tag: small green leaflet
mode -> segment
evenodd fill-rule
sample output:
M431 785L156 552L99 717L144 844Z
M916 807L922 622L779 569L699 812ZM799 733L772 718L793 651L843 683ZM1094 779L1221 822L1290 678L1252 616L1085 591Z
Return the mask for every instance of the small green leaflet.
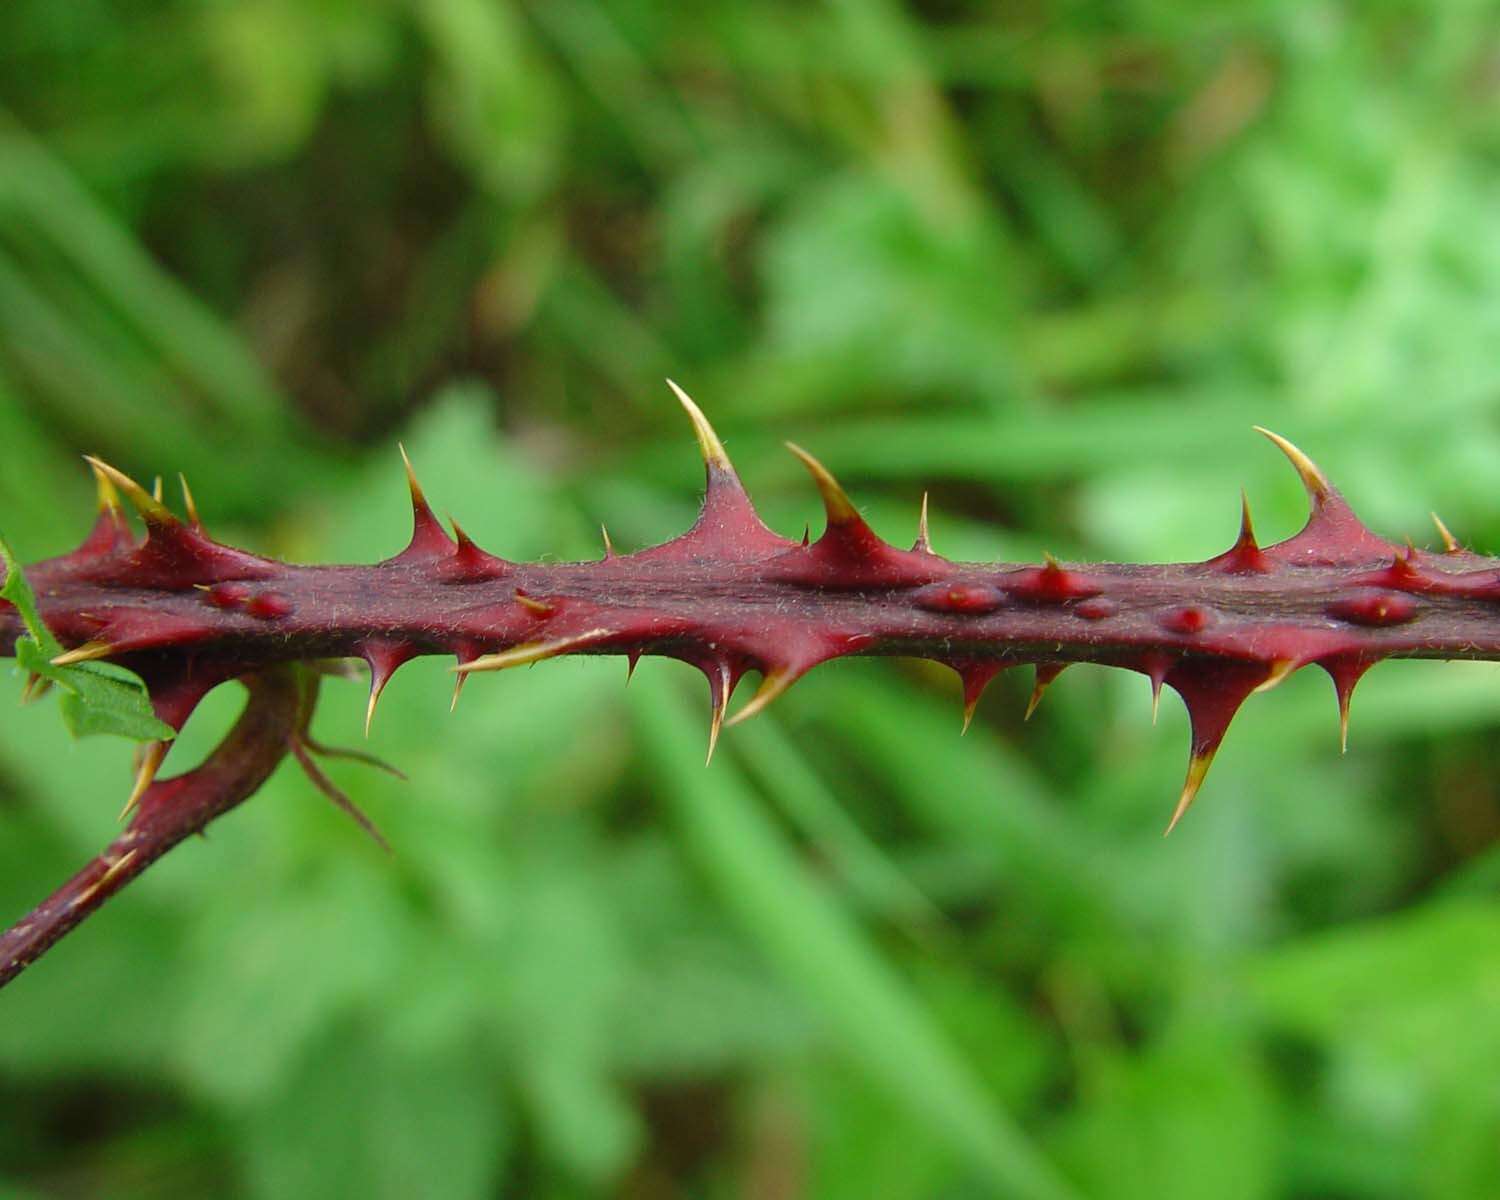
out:
M8 542L0 535L0 557L5 567L5 583L0 589L0 598L13 604L28 632L16 641L15 654L18 667L59 685L64 719L73 735L112 734L138 740L170 740L176 732L154 715L143 682L129 672L109 664L91 663L57 667L50 661L63 650L39 616L32 591Z

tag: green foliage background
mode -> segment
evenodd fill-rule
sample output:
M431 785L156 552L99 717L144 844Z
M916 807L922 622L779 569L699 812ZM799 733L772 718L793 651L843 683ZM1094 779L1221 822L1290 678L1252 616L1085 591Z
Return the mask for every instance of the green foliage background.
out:
M602 520L623 549L662 540L690 522L702 468L662 376L679 378L711 414L772 525L795 534L817 506L782 438L818 452L894 542L912 538L920 493L931 487L936 548L955 558L1193 559L1229 544L1244 483L1266 537L1293 533L1304 510L1294 475L1248 426L1272 426L1312 452L1378 530L1431 543L1430 507L1480 550L1500 549L1500 12L1487 2L1088 3L358 0L7 0L0 27L0 516L25 560L70 548L92 517L83 450L146 478L186 471L214 533L292 559L379 558L403 544L408 517L394 439L404 437L434 501L505 556L593 557ZM203 840L174 854L0 997L0 1188L6 1196L1047 1197L1493 1197L1500 1174L1500 778L1493 755L1500 684L1491 665L1388 664L1362 684L1344 759L1328 681L1309 671L1247 706L1185 826L1160 840L1184 762L1185 718L1171 700L1154 730L1141 678L1075 668L1022 731L1023 679L999 682L962 740L954 679L927 664L851 662L818 670L763 718L730 732L705 772L702 681L675 663L562 662L473 682L450 717L445 663L415 663L387 690L370 745L410 773L406 786L351 765L335 772L398 847L387 859L290 769ZM9 710L0 726L0 917L18 915L107 841L128 782L128 745L70 741L51 704ZM363 688L330 684L317 729L329 741L358 739ZM207 749L239 704L225 688L188 727L167 769Z

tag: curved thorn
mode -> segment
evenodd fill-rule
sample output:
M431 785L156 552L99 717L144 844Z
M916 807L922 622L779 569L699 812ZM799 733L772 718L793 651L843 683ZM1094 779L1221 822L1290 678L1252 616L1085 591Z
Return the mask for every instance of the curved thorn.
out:
M965 735L969 730L978 707L980 697L976 696L965 701L962 714L961 736Z
M511 667L529 664L566 653L612 635L612 631L604 628L597 628L580 634L542 642L521 643L504 651L476 658L466 663L456 665L451 670L461 675L474 672L503 670Z
M88 641L77 647L54 656L50 661L52 666L66 666L108 657L115 653L117 648L113 644L101 641Z
M824 503L828 522L832 524L842 524L860 520L858 512L841 486L825 466L804 449L792 442L786 442L786 448L803 463L813 478Z
M1317 505L1327 499L1332 489L1328 479L1306 454L1285 438L1263 427L1253 426L1254 430L1266 437L1282 451L1294 467L1313 502Z
M85 455L85 460L99 473L103 474L148 521L175 523L176 519L172 513L134 480L106 462L94 456Z
M913 549L920 552L931 553L931 546L928 521L929 499L928 493L924 491L922 498L919 517L918 534Z
M616 553L606 525L601 523L600 527L604 546L604 555L605 559L614 558Z
M190 523L195 527L201 529L202 523L194 498L184 473L179 472L178 476L185 509Z
M718 436L701 410L682 388L671 379L666 379L667 383L685 410L692 424L706 464L727 471L733 471L732 465Z
M1164 832L1163 837L1170 835L1195 799L1216 753L1216 748L1200 753L1193 754L1190 758L1186 779L1176 808Z
M1048 687L1069 664L1065 662L1059 663L1036 663L1034 685L1022 721L1028 721L1040 703Z
M1445 553L1457 553L1462 551L1461 545L1438 515L1434 511L1430 515L1435 525L1444 546Z
M153 741L145 744L142 750L140 763L132 789L126 802L117 819L123 822L135 809L154 779L169 747L169 743L165 741Z
M1253 693L1261 693L1271 690L1282 682L1302 664L1296 659L1277 659L1270 664L1266 678L1253 689Z
M711 764L724 722L725 714L728 705L731 682L728 664L721 661L718 665L719 680L712 689L711 706L711 717L705 767Z
M96 482L98 505L101 511L108 511L118 521L123 520L118 490L107 472L103 469L103 465L99 460L85 456Z
M364 724L364 733L367 739L370 734L372 722L376 707L384 686L383 681L378 682L372 677Z
M776 668L763 676L760 686L749 702L732 717L725 722L725 726L732 727L750 719L761 712L788 689L797 677L796 673L786 668Z
M412 502L414 507L419 508L424 507L427 503L422 489L415 473L413 466L403 443L398 442L398 449L402 458Z

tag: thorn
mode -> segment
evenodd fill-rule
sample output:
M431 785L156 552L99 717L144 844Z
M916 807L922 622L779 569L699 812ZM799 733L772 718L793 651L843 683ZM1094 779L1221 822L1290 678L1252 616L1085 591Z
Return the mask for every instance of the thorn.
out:
M514 591L514 598L525 608L534 615L538 617L549 617L557 610L555 605L527 594L517 587Z
M798 679L798 673L788 668L773 668L764 675L756 692L749 702L732 717L724 723L731 727L750 719L761 712L784 693Z
M633 676L641 656L639 651L632 650L627 653L627 687Z
M604 558L607 560L616 556L614 547L607 528L602 522L600 527L604 546Z
M965 701L962 713L961 737L968 732L976 713L980 697L976 695Z
M1152 691L1152 725L1156 725L1158 720L1160 699L1163 682L1163 677L1152 675L1150 679Z
M1250 508L1246 491L1242 487L1241 492L1242 504L1241 527L1237 545L1255 550L1258 548L1254 533Z
M50 661L52 666L66 666L108 657L116 652L117 647L110 643L99 641L88 641L77 647L53 657Z
M1296 659L1277 659L1270 664L1266 678L1252 690L1255 694L1270 691L1282 682L1302 664Z
M428 506L423 492L403 443L398 442L398 449L402 458L411 498L414 508L423 508Z
M504 651L479 657L468 662L454 666L451 670L462 675L472 672L495 671L532 663L574 651L612 635L614 631L604 628L597 628L579 634L543 642L522 643Z
M398 643L391 643L372 640L359 649L369 668L369 693L365 721L365 737L369 735L377 703L387 685L398 669L413 657L414 651L411 647Z
M112 485L129 500L148 522L176 524L177 518L162 504L130 477L97 457L85 455L85 459L97 472L106 476Z
M1169 836L1195 799L1216 753L1215 748L1191 755L1185 781L1180 798L1163 836Z
M119 522L123 521L119 495L114 483L108 474L102 468L102 463L98 460L85 456L95 478L99 510L108 512Z
M913 549L919 552L931 553L931 545L929 535L928 512L928 494L925 490L922 497L919 517L918 534Z
M842 487L822 463L795 443L786 442L787 449L802 462L811 475L824 502L827 519L830 525L839 525L857 522L863 524L862 519Z
M456 711L456 707L460 697L463 687L469 676L462 674L456 676L455 682L450 703L450 713Z
M194 498L184 473L179 472L179 481L185 509L190 523L194 528L202 529L202 523Z
M123 821L134 811L155 777L169 746L167 741L154 741L146 744L142 751L141 760L131 792L117 819Z
M1035 670L1035 682L1022 721L1028 721L1040 703L1045 692L1052 682L1069 663L1037 663Z
M1461 545L1438 515L1432 511L1431 516L1444 545L1445 553L1459 553L1462 549Z
M154 478L152 490L152 498L160 505L163 501L163 483L161 475L158 475Z
M1319 505L1327 499L1332 489L1328 479L1307 455L1285 438L1263 427L1253 426L1254 430L1266 437L1284 453L1299 475L1314 505Z
M378 680L372 677L364 725L364 733L367 739L370 734L373 718L378 700L384 687L384 680Z
M720 735L733 684L728 663L721 661L716 665L717 679L710 675L711 705L711 718L705 767L711 764Z
M1341 755L1347 753L1347 745L1349 728L1350 706L1352 692L1341 689L1337 695L1340 726L1340 749Z
M732 473L733 467L718 436L701 410L682 388L670 378L666 382L684 408L693 426L706 465Z
M29 703L43 695L50 686L51 681L31 671L24 685L20 701L23 705Z

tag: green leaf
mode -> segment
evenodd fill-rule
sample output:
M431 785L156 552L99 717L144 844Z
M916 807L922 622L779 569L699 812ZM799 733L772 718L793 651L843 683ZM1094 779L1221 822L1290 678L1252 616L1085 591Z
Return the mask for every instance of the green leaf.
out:
M62 690L61 703L64 720L73 735L113 734L140 741L173 739L175 731L154 715L145 686L137 677L121 668L106 664L55 665L52 661L63 649L41 618L31 589L9 543L0 535L0 559L5 565L5 580L0 597L14 605L28 633L16 640L15 659L22 669L57 684Z

